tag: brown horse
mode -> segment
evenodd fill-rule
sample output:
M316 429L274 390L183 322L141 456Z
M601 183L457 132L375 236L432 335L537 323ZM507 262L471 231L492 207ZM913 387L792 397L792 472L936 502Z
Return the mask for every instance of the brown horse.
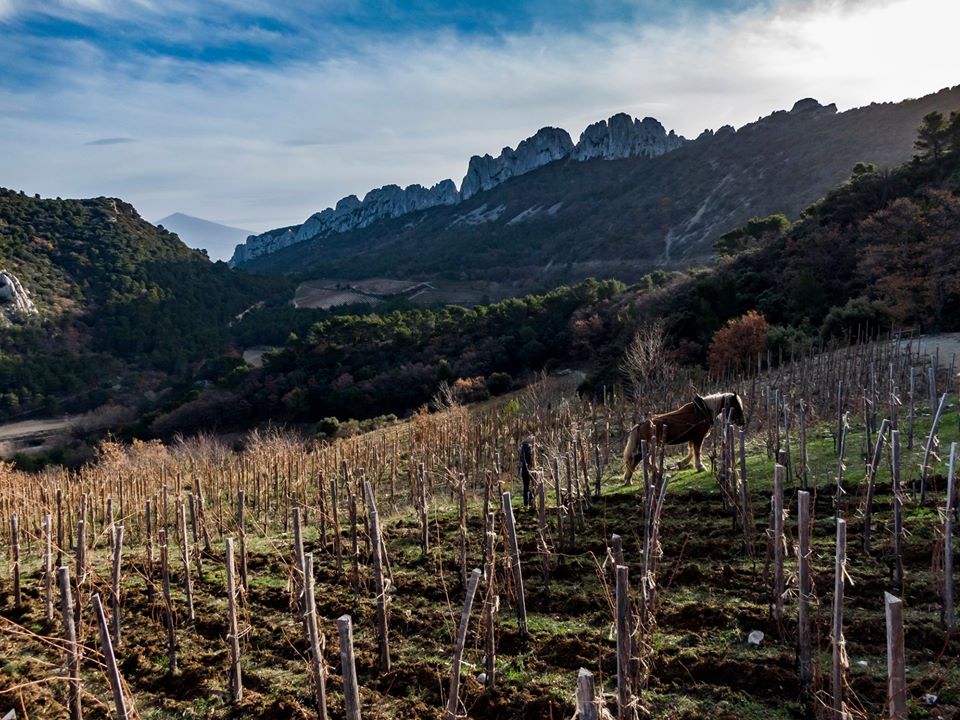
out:
M731 421L739 426L744 424L743 404L738 394L732 393L718 393L702 397L696 394L694 400L673 411L656 415L634 426L630 431L624 452L624 482L629 483L640 457L641 441L646 441L649 447L654 438L668 445L688 443L690 453L679 464L679 468L685 468L694 459L697 471L705 471L701 458L702 443L712 428L715 420L720 413L729 410ZM648 456L648 468L652 469L654 459Z

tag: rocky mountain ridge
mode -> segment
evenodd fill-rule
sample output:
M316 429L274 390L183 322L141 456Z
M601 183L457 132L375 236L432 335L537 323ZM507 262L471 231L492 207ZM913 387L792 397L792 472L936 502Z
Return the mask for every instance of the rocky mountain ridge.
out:
M574 144L568 132L562 128L545 127L513 148L505 147L497 157L472 155L459 191L451 179L443 180L429 189L417 184L401 188L394 184L369 191L361 201L355 194L341 199L335 206L314 214L301 225L276 229L248 237L245 243L238 245L230 262L234 267L299 243L364 228L379 220L393 219L412 212L463 202L512 178L526 174L555 161L570 158L581 162L593 159L613 160L634 157L655 157L680 147L685 141L684 137L669 132L654 118L634 119L625 113L618 114L590 125L582 133L578 143Z
M710 261L717 238L753 218L781 213L792 219L832 188L845 181L859 162L889 168L910 160L921 119L932 110L947 114L960 107L960 86L915 99L873 104L844 111L808 98L737 128L724 126L653 157L633 156L620 160L579 162L570 158L544 165L451 206L437 207L336 235L335 240L316 238L252 260L245 268L256 273L296 273L307 277L361 279L367 277L509 283L519 292L573 283L590 276L636 281L655 269L682 269ZM631 146L614 123L585 132L597 157L618 155Z

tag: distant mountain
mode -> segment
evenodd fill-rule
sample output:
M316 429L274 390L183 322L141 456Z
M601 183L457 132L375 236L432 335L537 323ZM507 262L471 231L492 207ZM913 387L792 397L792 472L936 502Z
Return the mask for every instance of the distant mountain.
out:
M932 152L890 170L860 164L851 175L802 212L796 224L752 222L726 236L721 246L725 257L709 268L652 275L647 282L630 285L614 280L590 281L473 308L405 308L323 316L306 331L295 332L293 318L307 310L253 311L244 321L269 328L274 338L288 336L263 367L238 376L231 366L222 366L223 379L152 424L153 431L169 436L178 431L210 431L210 423L233 430L265 422L314 422L328 416L353 419L411 412L430 400L442 383L461 378L456 387L476 393L502 373L522 384L543 368L575 367L588 372L582 390L600 394L603 387L621 383L624 351L641 325L653 317L662 320L669 337L671 359L685 363L703 363L718 329L750 311L760 311L769 323L766 339L774 359L799 355L835 338L856 337L893 328L933 332L960 331L960 253L956 252L960 230L960 138L953 137L936 158ZM736 348L713 359L738 361ZM821 138L835 151L828 134Z
M654 118L634 119L624 112L586 127L575 146L566 130L547 126L519 143L516 149L505 147L498 157L473 155L459 190L451 179L443 180L429 189L417 184L404 188L388 185L368 192L362 201L353 194L342 199L335 206L314 214L301 225L285 227L249 237L244 244L238 245L231 260L231 265L240 265L308 240L320 240L334 235L368 227L382 220L393 219L432 208L456 205L516 177L522 176L548 164L569 157L581 162L595 158L620 159L631 157L655 157L678 147L686 141L672 131L668 132Z
M233 259L252 271L358 279L363 277L434 278L510 281L518 288L544 287L592 276L633 280L656 268L680 268L709 260L718 236L754 218L782 212L791 218L846 178L858 161L873 163L885 169L910 159L917 128L926 112L960 109L959 85L919 99L871 105L838 113L836 107L806 99L737 129L728 125L687 142L649 121L626 121L617 116L604 126L587 128L576 146L557 140L546 149L567 149L552 161L542 142L527 143L542 162L496 183L466 182L474 192L434 206L330 227L319 233L303 232L307 225L284 229L288 242L262 246L263 253L253 258L239 250ZM481 171L489 162L475 157L470 167ZM509 166L512 151L501 154ZM483 177L501 177L495 171Z
M253 234L249 231L224 225L186 214L177 212L157 221L156 225L161 225L166 229L177 234L183 242L191 248L205 250L212 260L228 260L233 252L236 245L244 241L249 236Z

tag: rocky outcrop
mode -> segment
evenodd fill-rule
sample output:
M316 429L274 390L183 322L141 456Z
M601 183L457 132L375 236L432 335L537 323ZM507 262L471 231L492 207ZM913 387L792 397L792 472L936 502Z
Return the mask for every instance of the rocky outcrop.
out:
M349 209L342 208L343 199L333 212L325 215L326 211L313 216L302 226L298 239L302 240L338 232L365 227L381 219L398 217L413 212L438 206L455 204L458 200L457 190L452 180L445 180L428 189L416 184L403 189L396 185L389 185L368 192L361 202L354 195L344 200L351 200Z
M486 155L472 157L459 191L451 180L444 180L430 189L415 184L405 188L389 185L371 191L361 200L354 195L343 198L336 205L313 215L301 225L282 228L251 236L236 248L230 264L236 266L295 244L365 227L384 219L396 218L409 213L439 206L455 205L510 179L530 172L558 160L572 157L580 161L593 158L618 159L641 156L655 157L678 147L686 141L672 131L668 132L653 117L636 120L622 113L587 127L576 147L566 130L547 126L519 143L516 149L505 147L497 157ZM458 220L466 223L475 217L469 213ZM491 215L485 211L482 222L491 222Z
M16 276L3 269L0 273L0 321L11 319L15 317L21 318L38 312L27 291Z
M270 254L295 243L297 234L301 226L289 226L291 227L279 228L256 235L250 235L244 243L237 245L231 258L227 263L231 266L237 266L261 256Z
M811 98L804 98L796 102L790 111L791 116L803 113L815 112L830 115L837 114L837 108L834 103L824 106L815 99Z
M447 179L428 189L416 183L403 189L395 184L369 191L361 202L354 194L341 199L334 208L328 208L311 216L302 225L283 228L248 237L245 243L237 246L230 264L238 265L297 243L365 227L379 220L394 218L416 211L443 205L451 205L458 202L459 196L454 181Z
M506 146L497 158L493 158L489 154L471 157L466 175L462 181L460 193L462 200L466 200L480 192L491 189L511 178L525 174L556 160L568 157L574 148L571 138L565 130L546 126L532 136L520 142L515 150Z
M581 161L597 158L608 160L621 159L632 157L656 157L679 147L685 142L684 138L675 134L672 129L668 134L662 124L653 118L635 119L624 113L619 113L606 120L602 120L587 127L581 135L573 154L574 158Z

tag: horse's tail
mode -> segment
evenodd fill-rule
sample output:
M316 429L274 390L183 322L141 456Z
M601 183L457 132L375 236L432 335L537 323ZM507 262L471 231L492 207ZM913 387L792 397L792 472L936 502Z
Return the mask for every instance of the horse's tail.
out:
M629 484L636 465L635 451L637 446L640 424L635 424L629 432L623 454L624 474L624 483Z

